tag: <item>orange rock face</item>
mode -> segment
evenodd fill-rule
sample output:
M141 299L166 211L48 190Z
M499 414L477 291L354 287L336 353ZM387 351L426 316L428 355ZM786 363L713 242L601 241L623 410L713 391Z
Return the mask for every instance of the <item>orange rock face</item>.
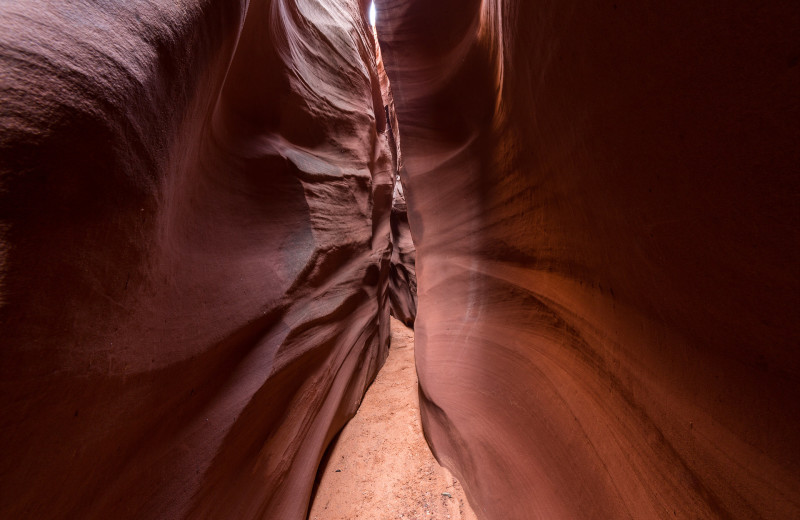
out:
M304 518L321 453L352 413L387 355L389 306L404 320L417 318L411 256L417 247L418 301L416 344L423 426L436 455L462 481L479 518L495 519L800 518L800 176L800 71L796 38L800 9L796 1L715 5L692 2L543 3L526 0L379 0L379 26L390 86L366 19L367 0L315 0L63 2L9 0L0 11L0 518ZM397 172L404 178L408 229L398 200L392 234L392 196Z
M376 42L377 67L387 121L387 129L392 150L396 173L390 222L393 247L392 251L388 295L389 293L391 314L411 328L416 317L417 297L416 292L415 249L408 222L407 209L402 183L399 179L401 175L405 175L404 163L402 154L399 125L394 104L393 92L385 69L380 48Z
M402 188L402 183L396 181L390 222L393 242L389 282L389 296L391 304L391 314L408 326L412 327L416 318L417 300L417 286L415 266L415 260L416 252L410 230L407 213L407 207Z
M0 8L0 313L0 518L304 518L317 466L326 444L358 407L363 392L385 359L388 345L388 282L391 247L389 220L395 171L385 120L373 38L365 19L366 2L291 0L247 1L79 2L9 1Z
M682 2L541 3L524 0L379 0L378 31L402 131L408 215L417 251L419 306L415 332L424 429L437 457L459 476L479 517L488 519L663 518L800 518L800 381L799 256L800 74L796 36L800 15L798 2L778 1L762 7L740 2L717 5Z

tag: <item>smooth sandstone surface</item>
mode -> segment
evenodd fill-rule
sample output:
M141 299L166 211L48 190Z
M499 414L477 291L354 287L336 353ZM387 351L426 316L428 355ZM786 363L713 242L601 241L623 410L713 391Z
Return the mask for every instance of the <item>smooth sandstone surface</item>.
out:
M387 355L389 327L387 287L391 249L390 214L395 172L377 70L374 41L366 20L366 2L312 0L64 2L10 0L0 5L0 410L0 518L167 518L305 518L316 469L328 442L355 412L363 394Z
M393 245L390 268L389 285L390 313L407 326L412 327L416 318L417 304L417 284L415 264L416 252L408 220L407 207L401 181L395 182L395 190L393 198L390 222L392 235Z
M390 299L390 313L411 328L416 318L417 298L415 263L415 249L408 221L407 208L400 176L404 171L404 161L402 151L400 126L394 106L393 92L386 72L380 47L377 46L377 68L387 116L387 128L395 166L396 180L394 188L390 221L393 248L391 257L388 294Z
M417 266L419 307L415 325L423 429L435 455L460 480L479 518L800 518L800 210L800 101L798 2L704 4L689 2L542 3L525 0L379 0L379 28L390 86L366 22L366 0L328 0L61 2L8 0L0 8L0 518L305 518L317 467L327 444L353 414L386 356L391 289L406 304L414 300L391 281L392 266L408 265L389 226L395 174L403 179Z
M409 221L417 252L418 312L415 329L423 425L436 457L460 479L480 519L800 518L800 212L798 208L800 149L799 3L785 0L759 5L747 2L535 2L527 0L378 0L378 33L401 127Z

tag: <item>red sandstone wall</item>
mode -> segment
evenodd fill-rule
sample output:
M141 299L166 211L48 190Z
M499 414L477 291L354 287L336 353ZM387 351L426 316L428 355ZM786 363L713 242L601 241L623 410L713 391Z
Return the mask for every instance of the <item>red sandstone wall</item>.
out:
M377 67L387 118L387 131L392 148L396 177L393 195L390 222L393 248L391 257L388 294L391 314L408 326L412 327L416 316L417 298L416 291L415 250L409 226L405 199L402 184L398 178L405 173L398 119L396 114L391 86L385 70L380 48L376 41Z
M748 2L536 2L525 0L379 0L379 33L402 130L409 220L417 251L419 302L416 345L425 431L438 458L461 477L478 514L485 519L666 518L800 518L800 309L799 260L800 73L797 40L800 4L788 0L759 5Z
M416 318L417 304L417 284L415 266L416 251L414 245L408 220L407 207L402 187L402 183L398 181L395 186L390 222L393 242L389 281L389 295L391 306L391 314L411 328Z
M329 440L354 411L387 353L391 199L394 177L372 38L363 17L366 6L345 0L324 5L311 0L150 2L4 2L0 10L0 405L0 518L304 518L318 462Z

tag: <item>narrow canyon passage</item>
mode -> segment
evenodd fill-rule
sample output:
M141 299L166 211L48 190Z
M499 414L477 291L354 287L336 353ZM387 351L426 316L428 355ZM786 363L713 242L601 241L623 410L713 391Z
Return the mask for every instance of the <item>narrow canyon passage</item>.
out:
M319 485L311 506L309 520L392 519L455 519L472 520L476 518L465 497L462 487L449 471L438 464L425 441L421 427L414 356L413 331L396 319L391 318L391 345L388 359L366 394L357 414L347 425L330 451L327 463L321 470Z
M96 1L5 0L0 3L0 448L0 520L271 520L475 518L482 520L800 520L800 38L800 1L714 2L538 2L527 0L375 0L372 19L370 0L152 0Z

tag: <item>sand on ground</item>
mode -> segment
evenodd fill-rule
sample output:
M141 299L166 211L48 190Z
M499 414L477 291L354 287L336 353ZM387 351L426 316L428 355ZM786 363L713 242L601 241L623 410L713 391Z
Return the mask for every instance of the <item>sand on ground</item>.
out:
M429 519L476 520L476 516L468 504L461 485L448 471L437 463L424 439L421 427L413 346L413 331L392 317L391 324L392 341L388 359L372 385L368 390L356 415L346 426L330 451L327 463L321 470L321 477L309 514L309 520L386 520L390 519L419 520Z

